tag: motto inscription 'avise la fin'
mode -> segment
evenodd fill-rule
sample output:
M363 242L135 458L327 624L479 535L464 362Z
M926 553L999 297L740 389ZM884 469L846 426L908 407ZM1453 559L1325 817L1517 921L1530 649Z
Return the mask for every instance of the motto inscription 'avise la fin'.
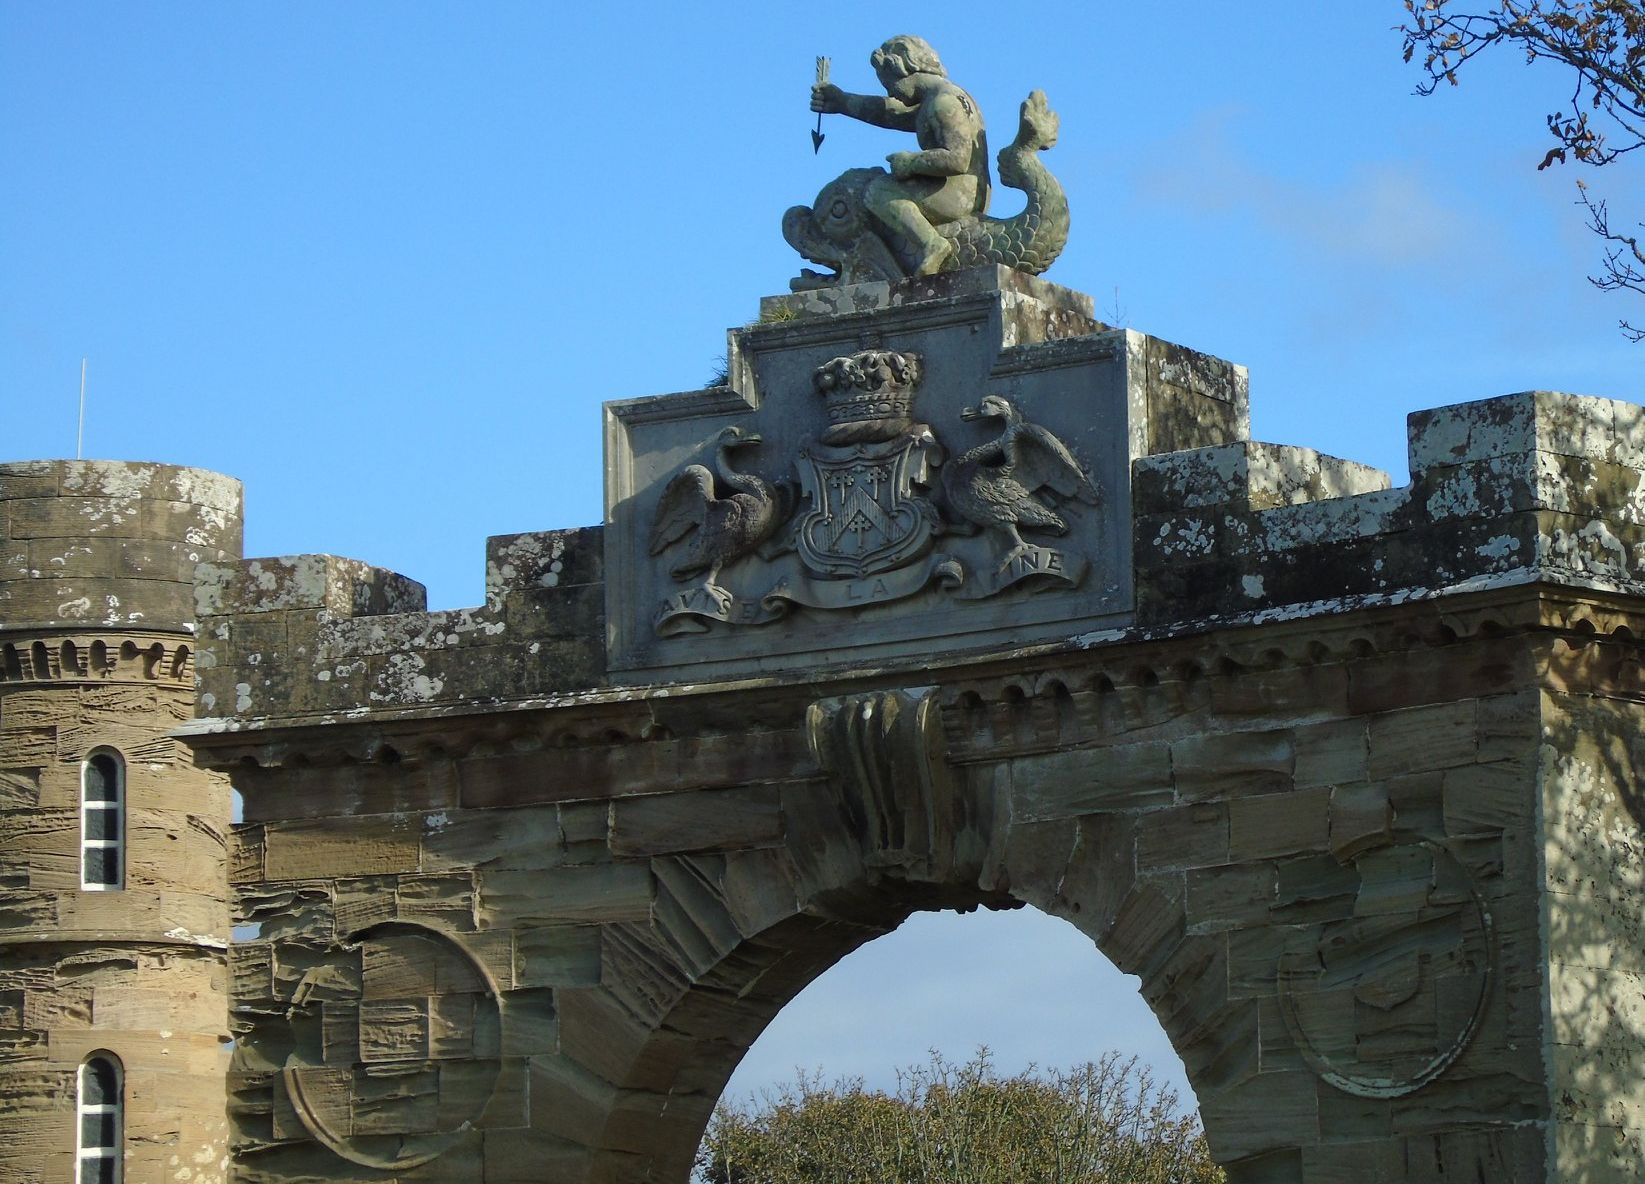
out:
M717 624L767 625L800 608L829 611L900 601L934 586L963 601L986 598L1030 581L1052 587L1077 587L1089 563L1085 553L1023 538L1023 532L1052 536L1068 533L1067 516L1101 501L1089 472L1057 435L1027 420L1015 401L995 394L960 412L961 421L998 420L1002 429L950 461L932 426L916 420L914 402L923 374L918 354L875 349L831 359L816 369L812 381L827 417L792 457L796 477L763 477L733 468L730 453L763 443L761 437L733 425L716 438L716 467L687 464L667 483L654 514L649 547L652 556L685 553L668 571L680 583L659 606L653 625L662 638L706 630ZM770 560L789 551L799 556L799 567L774 572ZM976 538L963 554L940 544L956 538ZM804 500L791 510L796 483Z

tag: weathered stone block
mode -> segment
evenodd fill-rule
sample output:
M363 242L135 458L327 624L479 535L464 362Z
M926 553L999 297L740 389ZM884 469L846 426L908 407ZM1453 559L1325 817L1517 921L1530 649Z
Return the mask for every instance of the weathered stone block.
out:
M1622 1127L1592 1123L1562 1122L1555 1127L1550 1179L1561 1180L1569 1178L1619 1184L1639 1179L1639 1164L1645 1161L1645 1132L1636 1127Z
M1157 875L1137 879L1115 912L1114 921L1103 947L1108 956L1123 971L1147 979L1176 949L1188 932L1184 898L1185 889L1182 877L1173 875Z
M1171 343L1148 338L1148 431L1145 452L1160 453L1215 446L1249 436L1249 384L1245 368Z
M601 583L603 579L603 543L601 526L580 529L536 532L490 537L486 545L486 586L488 603L497 605L508 592L538 588L551 589Z
M491 928L510 928L568 922L611 922L649 920L655 893L654 878L648 865L641 863L617 863L582 867L558 867L539 870L483 869L477 875L479 895L477 906Z
M1078 819L1076 838L1049 910L1070 920L1100 944L1111 934L1127 904L1138 874L1136 824L1131 814L1097 814Z
M596 925L558 925L519 930L514 933L514 985L522 987L538 987L593 986L598 984L600 976L600 927Z
M1386 786L1372 783L1348 783L1330 788L1329 825L1329 845L1334 853L1391 839L1394 820L1394 809Z
M1161 742L1035 754L1018 758L1011 764L1011 797L1013 817L1025 821L1048 820L1104 810L1129 809L1170 803L1174 799L1169 747Z
M417 871L421 830L420 820L401 815L376 815L344 820L330 820L319 824L293 823L265 833L265 873L271 881L317 878L336 869L339 853L346 849L350 874Z
M1331 791L1323 786L1277 794L1245 796L1228 803L1230 861L1239 862L1318 851L1326 848L1330 815Z
M1217 866L1230 863L1229 805L1221 802L1201 802L1169 809L1153 810L1142 815L1137 822L1136 855L1139 867L1146 872Z
M1340 787L1365 780L1368 775L1368 731L1365 721L1358 719L1344 719L1324 723L1298 726L1293 731L1295 754L1293 783L1298 789L1320 786Z
M1371 718L1370 722L1368 771L1374 781L1410 773L1435 771L1473 763L1477 754L1477 707L1470 701L1394 711Z
M1262 1072L1225 1092L1200 1099L1212 1151L1221 1163L1233 1163L1280 1149L1293 1140L1311 1142L1317 1140L1319 1132L1318 1082L1311 1074L1299 1072ZM1278 1152L1293 1163L1300 1163L1300 1153L1288 1150ZM1259 1180L1264 1176L1247 1176ZM1255 1170L1254 1164L1244 1170Z
M1242 513L1388 490L1389 476L1372 467L1324 455L1306 448L1242 441L1213 447L1142 458L1136 462L1136 506L1139 513L1169 513L1179 509L1225 507Z
M1210 734L1183 739L1171 745L1172 769L1179 797L1190 800L1279 791L1290 787L1296 759L1294 736L1289 729L1282 730Z
M1630 460L1639 454L1640 426L1636 407L1613 400L1545 391L1533 391L1412 413L1407 418L1410 468L1415 475L1436 467L1536 451L1606 460Z
M1191 933L1206 933L1261 924L1278 901L1276 868L1267 862L1188 870L1186 874L1186 921Z
M400 575L356 561L333 556L307 555L251 560L225 564L203 563L196 573L196 606L201 618L269 612L291 609L324 609L336 617L346 617L424 611L427 597L421 585Z

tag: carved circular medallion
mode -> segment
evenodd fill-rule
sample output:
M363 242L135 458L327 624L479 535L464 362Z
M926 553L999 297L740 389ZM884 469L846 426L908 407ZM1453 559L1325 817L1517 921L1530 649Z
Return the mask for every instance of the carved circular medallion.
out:
M1351 916L1312 929L1311 939L1293 948L1281 961L1278 999L1287 1027L1306 1060L1322 1078L1345 1092L1364 1097L1395 1097L1412 1093L1435 1079L1461 1055L1477 1028L1487 1000L1493 950L1490 916L1468 870L1440 845L1424 840L1406 840L1361 851L1347 863L1359 878Z
M451 936L412 922L389 922L357 932L302 976L288 1013L295 1044L284 1065L282 1079L296 1117L315 1139L350 1162L380 1169L405 1169L430 1161L449 1149L478 1120L493 1096L500 1070L500 1017L497 992L484 967Z

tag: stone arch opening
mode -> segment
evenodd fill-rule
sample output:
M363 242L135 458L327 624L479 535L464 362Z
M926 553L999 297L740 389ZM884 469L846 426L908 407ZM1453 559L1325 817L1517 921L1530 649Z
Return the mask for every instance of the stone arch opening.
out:
M1029 902L1022 895L982 891L975 887L886 880L873 884L865 882L828 893L829 907L811 901L730 947L712 963L693 970L675 959L672 997L653 997L644 1013L631 983L562 993L558 1001L564 1078L558 1089L597 1102L605 1121L593 1129L570 1122L554 1133L589 1147L591 1179L650 1180L686 1184L704 1127L739 1062L775 1017L812 983L863 946L890 933L913 913L930 910L1016 909ZM1214 975L1199 975L1215 959L1208 951L1151 976L1143 997L1191 1074L1204 1078L1214 1056L1199 1044L1226 999ZM1118 932L1095 897L1075 886L1060 911L1042 910L1071 924L1124 973L1136 947L1132 920ZM652 930L650 956L681 947L664 926ZM785 878L780 871L754 895L779 898ZM627 1027L628 1041L610 1039L613 1033ZM1100 849L1092 845L1089 860L1101 863ZM720 923L736 926L729 910ZM1040 896L1057 887L1046 882Z
M1062 1071L1109 1054L1150 1069L1156 1083L1174 1091L1181 1109L1198 1105L1177 1057L1141 995L1139 982L1116 969L1084 934L1063 920L1028 906L1017 910L921 911L890 933L867 943L823 973L779 1012L736 1068L721 1101L745 1105L775 1086L794 1082L799 1071L827 1083L860 1078L868 1089L896 1089L897 1071L927 1065L934 1049L949 1063L961 1064L986 1048L995 1071L1008 1076L1031 1067L1037 1072Z
M1538 741L1524 692L1429 704L1320 708L1318 651L1299 644L1294 670L1226 669L1202 649L1169 655L1157 686L1132 673L1105 691L1098 675L1067 669L1018 698L990 684L785 700L770 709L790 726L734 736L547 745L498 733L456 756L385 731L311 762L297 752L241 749L237 777L256 794L289 777L304 796L252 798L250 839L263 879L246 894L272 969L299 962L310 931L346 936L341 919L377 915L390 893L400 919L440 917L497 978L503 1076L468 1138L441 1152L439 1172L467 1163L537 1165L558 1156L546 1179L684 1184L710 1112L746 1051L809 983L916 912L1030 907L1073 926L1120 972L1131 975L1186 1072L1213 1153L1236 1181L1326 1179L1375 1155L1379 1164L1496 1162L1530 1136L1521 1125L1500 1135L1466 1106L1502 1097L1509 1116L1534 1113L1502 1071L1504 1035L1537 991L1497 948L1537 932L1506 901L1529 850L1498 822ZM327 886L304 881L370 836L374 870ZM316 1153L297 1115L271 1153L296 1168ZM456 786L460 803L401 818L407 801ZM380 1126L377 1104L358 1089L350 1097ZM346 800L363 821L320 816ZM1396 1115L1441 1129L1396 1133ZM993 713L985 735L964 732L979 713ZM375 760L391 740L400 761ZM1255 719L1234 709L1258 700Z

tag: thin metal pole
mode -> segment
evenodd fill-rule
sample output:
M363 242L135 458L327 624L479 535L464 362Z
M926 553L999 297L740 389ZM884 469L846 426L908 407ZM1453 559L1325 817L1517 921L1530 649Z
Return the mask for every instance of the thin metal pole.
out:
M80 384L79 418L77 438L76 460L81 459L83 452L83 440L87 359L83 356L81 369Z

